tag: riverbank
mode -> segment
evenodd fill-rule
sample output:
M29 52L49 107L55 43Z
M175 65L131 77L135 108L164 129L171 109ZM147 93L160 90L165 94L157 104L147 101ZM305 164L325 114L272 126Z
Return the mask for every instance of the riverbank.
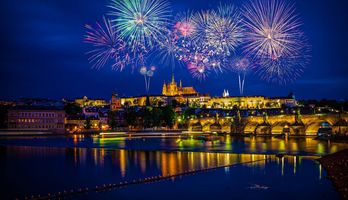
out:
M348 199L348 149L346 149L336 153L325 156L319 159L319 161L327 171L329 178L333 183L338 192L340 193L343 199Z

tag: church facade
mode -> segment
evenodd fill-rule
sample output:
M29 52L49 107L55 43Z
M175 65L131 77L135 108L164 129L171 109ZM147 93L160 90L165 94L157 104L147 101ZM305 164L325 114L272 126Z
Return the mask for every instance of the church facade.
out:
M162 88L162 95L165 96L181 96L194 95L198 95L197 91L192 87L184 87L183 88L182 83L181 79L178 87L176 80L175 82L174 74L173 76L172 74L172 80L167 85L165 81Z

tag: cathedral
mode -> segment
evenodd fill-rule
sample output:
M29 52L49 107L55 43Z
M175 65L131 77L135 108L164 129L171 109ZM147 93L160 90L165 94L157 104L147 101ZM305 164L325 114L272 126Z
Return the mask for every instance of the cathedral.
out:
M192 87L184 87L182 86L182 82L180 79L179 87L175 81L174 74L172 76L172 80L170 83L166 84L166 82L164 82L162 91L162 95L167 96L173 96L192 95L196 95L198 94L194 88Z

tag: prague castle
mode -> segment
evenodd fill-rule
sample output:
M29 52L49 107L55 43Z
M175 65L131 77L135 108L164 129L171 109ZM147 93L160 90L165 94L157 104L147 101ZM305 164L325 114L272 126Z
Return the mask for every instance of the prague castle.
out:
M178 85L175 79L173 74L172 79L169 83L164 82L161 95L140 96L132 97L124 97L118 98L115 92L112 96L111 105L111 109L114 110L122 109L123 107L134 106L144 106L148 105L155 106L161 106L169 104L172 104L174 99L178 103L183 105L187 105L195 107L219 109L230 109L234 108L247 109L255 109L280 108L283 106L289 106L291 107L299 105L295 98L291 96L283 97L277 97L253 96L230 96L229 90L225 90L222 96L213 97L208 94L203 94L199 93L192 87L183 87L181 80Z
M180 83L178 88L176 81L175 83L174 73L172 76L172 80L171 82L167 84L164 82L162 90L162 95L165 96L181 96L192 95L196 95L198 94L194 88L192 87L184 87L182 86L182 82L180 79Z

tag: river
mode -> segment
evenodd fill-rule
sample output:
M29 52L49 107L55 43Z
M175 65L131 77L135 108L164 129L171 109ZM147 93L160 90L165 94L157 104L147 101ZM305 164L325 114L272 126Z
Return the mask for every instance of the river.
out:
M116 188L101 192L92 191L81 194L65 197L69 199L217 199L258 199L262 198L303 199L313 198L318 199L339 199L338 193L334 189L331 182L326 178L326 172L316 160L321 156L347 148L348 144L314 140L313 138L292 138L288 139L265 137L225 137L216 142L166 137L122 138L107 138L79 135L81 136L67 136L7 137L0 138L0 151L1 195L2 199L12 199L51 194L84 188L94 188L101 185L140 180L155 176L172 177L161 181L142 184L130 185L126 187ZM184 175L179 175L188 171L197 172ZM283 153L285 156L276 156Z

